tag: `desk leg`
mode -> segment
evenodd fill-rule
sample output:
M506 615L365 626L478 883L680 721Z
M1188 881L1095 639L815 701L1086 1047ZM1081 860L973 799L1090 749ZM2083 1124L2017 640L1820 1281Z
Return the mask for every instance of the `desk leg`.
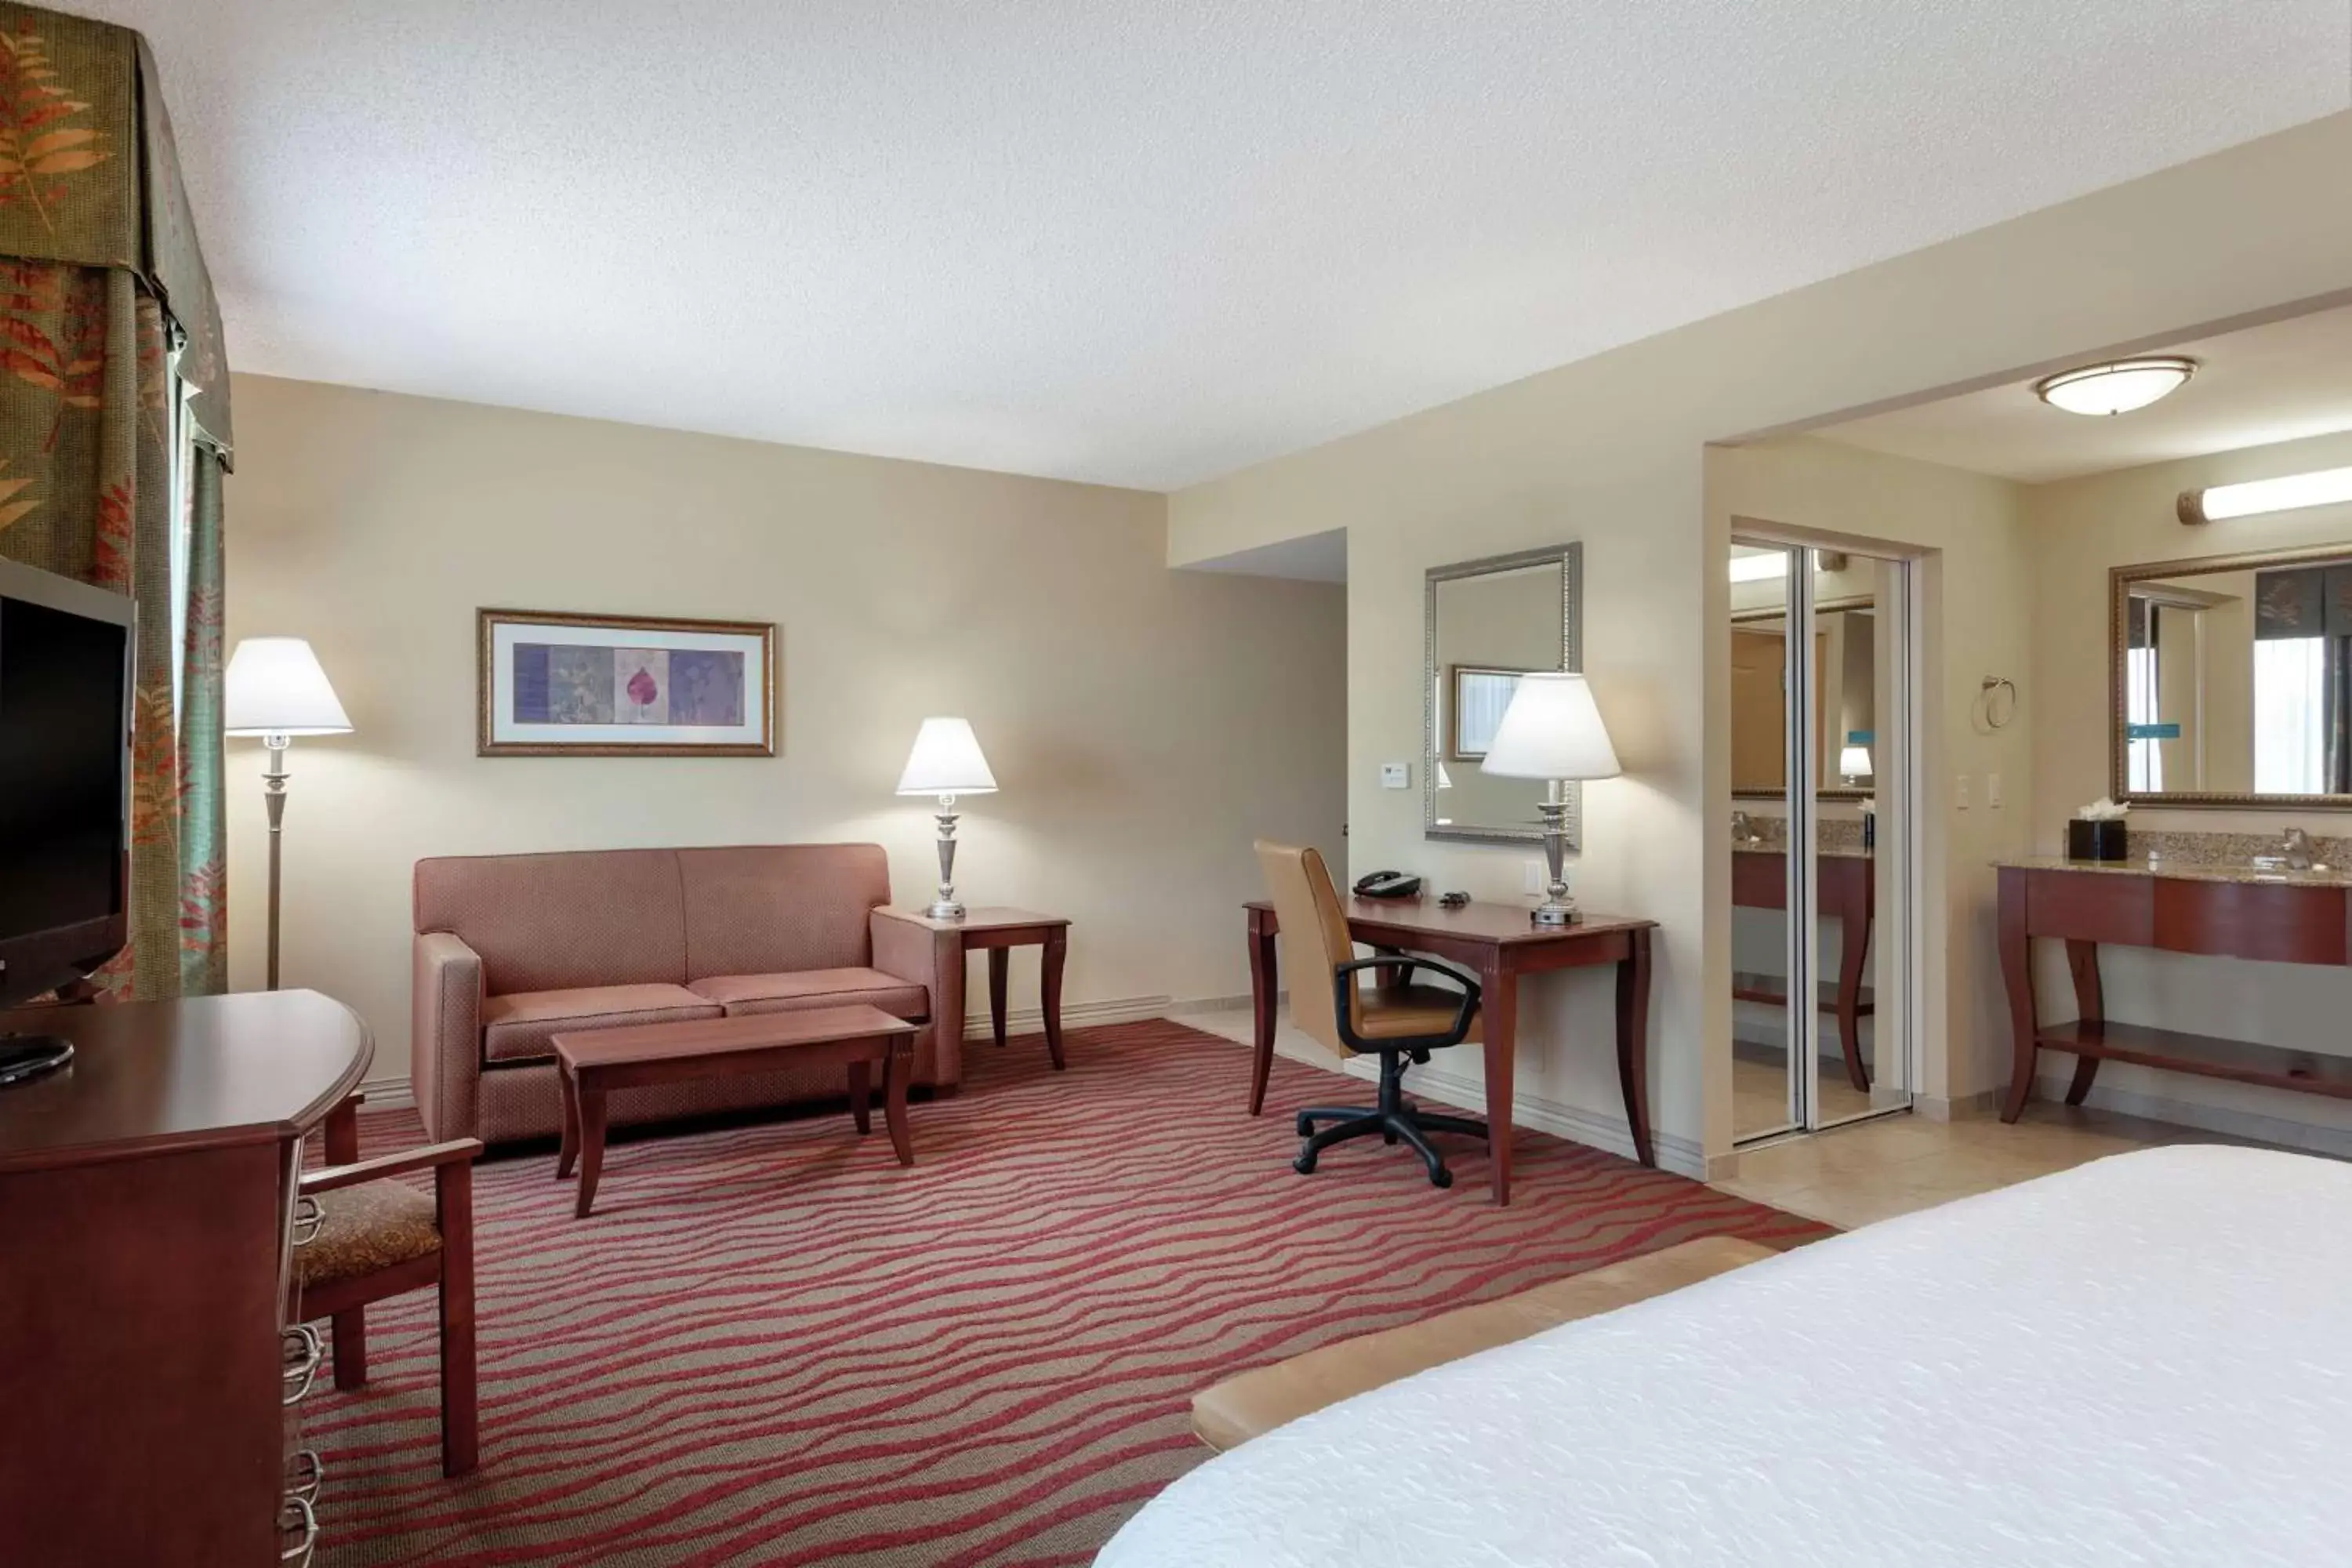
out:
M1252 917L1248 940L1255 1027L1253 1068L1248 1113L1255 1117L1262 1112L1274 1050L1276 1024L1278 987L1278 964L1275 935L1263 921Z
M2000 873L1997 926L1999 952L2011 1017L2013 1043L2012 1076L2000 1116L2004 1122L2015 1122L2021 1115L2032 1089L2037 1046L2036 1006L2032 983L2023 873L2004 868Z
M2066 949L2081 1020L2086 1025L2104 1023L2103 994L2096 942L2068 939ZM2100 1065L2100 1058L2078 1054L2074 1073L2064 1101L2069 1106L2081 1106L2092 1087Z
M1492 1195L1497 1206L1508 1205L1510 1192L1517 975L1499 955L1490 958L1481 973L1486 1107L1488 1133Z
M1049 929L1044 940L1041 964L1041 1002L1044 1029L1053 1067L1058 1071L1066 1068L1061 1021L1061 995L1067 942L1066 928Z
M1618 1068L1631 1135L1640 1163L1655 1167L1648 1098L1647 1034L1651 983L1651 932L1643 928L1631 932L1627 955L1617 965L1616 1016Z
M991 1014L994 1043L1001 1049L1006 1043L1006 996L1009 965L1009 948L990 948L987 953Z

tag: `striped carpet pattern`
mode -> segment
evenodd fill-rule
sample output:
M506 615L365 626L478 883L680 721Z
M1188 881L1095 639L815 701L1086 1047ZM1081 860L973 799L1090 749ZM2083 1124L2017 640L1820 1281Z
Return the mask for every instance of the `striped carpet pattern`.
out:
M1489 1204L1484 1152L1456 1140L1454 1188L1433 1190L1408 1151L1361 1142L1328 1152L1313 1178L1292 1173L1288 1108L1364 1098L1370 1088L1277 1059L1265 1117L1245 1116L1247 1055L1234 1044L1164 1020L1071 1032L1068 1072L1053 1073L1039 1038L968 1047L969 1080L957 1099L914 1107L915 1168L898 1167L880 1129L859 1140L844 1112L614 1143L593 1217L576 1221L550 1152L490 1159L478 1172L482 1466L462 1482L440 1478L430 1293L372 1309L372 1383L351 1394L323 1389L306 1405L306 1438L326 1457L321 1561L328 1568L842 1564L858 1568L1046 1568L1084 1563L1147 1497L1205 1458L1186 1425L1190 1394L1230 1373L1709 1233L1789 1245L1824 1233L1819 1226L1585 1147L1521 1132L1511 1208ZM413 1112L365 1116L364 1152L379 1154L422 1140Z

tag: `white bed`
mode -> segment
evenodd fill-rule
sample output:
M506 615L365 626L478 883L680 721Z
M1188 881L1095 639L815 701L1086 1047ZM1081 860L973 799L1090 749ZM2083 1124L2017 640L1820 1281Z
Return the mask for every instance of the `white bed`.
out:
M1097 1568L1628 1568L1633 1565L2074 1568L2118 1564L2339 1564L2352 1563L2352 1164L2234 1147L2179 1147L2140 1152L1860 1230L1655 1300L1433 1370L1281 1427L1186 1475L1147 1506L1097 1557Z

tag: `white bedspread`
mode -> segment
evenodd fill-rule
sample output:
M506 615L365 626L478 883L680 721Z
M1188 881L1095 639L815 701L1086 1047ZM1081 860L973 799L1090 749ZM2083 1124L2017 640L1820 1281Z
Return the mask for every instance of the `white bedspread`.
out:
M1145 1508L1097 1558L1097 1568L1536 1568L1817 1564L1848 1568L2094 1568L2119 1564L2352 1564L2352 1164L2213 1145L2143 1151L1863 1229L1655 1300L1451 1364L1328 1409L1246 1444L1179 1480Z

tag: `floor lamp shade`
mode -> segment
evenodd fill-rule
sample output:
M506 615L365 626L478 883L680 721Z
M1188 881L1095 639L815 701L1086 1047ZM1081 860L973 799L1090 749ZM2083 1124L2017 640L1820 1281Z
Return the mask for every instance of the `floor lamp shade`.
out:
M1481 766L1490 775L1547 780L1546 798L1538 804L1549 879L1546 900L1530 912L1538 925L1569 925L1579 918L1566 882L1565 861L1567 841L1565 782L1614 777L1622 770L1585 677L1575 672L1535 672L1520 676Z
M353 729L313 650L305 638L266 637L242 639L236 647L224 676L225 731L231 736L320 735L348 733Z

